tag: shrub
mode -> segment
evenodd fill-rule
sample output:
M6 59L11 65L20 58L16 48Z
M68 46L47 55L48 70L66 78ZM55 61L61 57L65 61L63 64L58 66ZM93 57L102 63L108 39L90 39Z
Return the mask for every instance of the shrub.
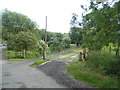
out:
M115 56L111 53L107 52L93 51L88 53L87 62L86 61L87 67L88 67L93 70L98 70L102 73L104 73L108 75L112 75L117 76L119 72L118 71L120 71L120 70L118 70L119 68L118 59L114 57Z
M105 68L104 66L104 72L109 75L114 76L112 75L116 76L119 76L120 74L119 66L120 68L120 62L116 61L112 61L108 63L108 66L107 64Z

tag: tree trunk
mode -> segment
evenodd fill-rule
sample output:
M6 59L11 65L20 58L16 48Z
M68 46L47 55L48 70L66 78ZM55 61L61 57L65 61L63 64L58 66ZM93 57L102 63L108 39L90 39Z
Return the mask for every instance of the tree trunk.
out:
M24 59L26 55L25 54L26 53L25 48L23 52L24 53Z

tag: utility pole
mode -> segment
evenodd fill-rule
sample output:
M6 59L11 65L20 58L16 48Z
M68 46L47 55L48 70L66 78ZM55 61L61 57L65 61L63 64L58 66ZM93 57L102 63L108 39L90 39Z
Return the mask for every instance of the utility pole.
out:
M47 43L47 16L46 16L45 29L45 46ZM46 46L43 54L43 59L46 60Z

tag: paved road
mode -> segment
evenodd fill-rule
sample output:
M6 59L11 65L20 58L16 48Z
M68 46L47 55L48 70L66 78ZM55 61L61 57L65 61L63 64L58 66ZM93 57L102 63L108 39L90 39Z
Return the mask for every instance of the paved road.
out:
M39 60L39 57L38 59L32 60L23 61L19 62L8 63L8 62L1 64L0 65L2 65L2 88L65 88L65 86L61 85L56 82L56 80L55 80L49 76L48 76L42 72L42 71L35 68L28 66L35 61Z
M67 63L75 57L76 56L73 56L67 59L64 59L64 57L59 58L52 60L52 61L45 64L41 66L42 65L35 67L37 68L28 66L35 61L40 60L39 58L37 59L24 61L16 62L9 63L3 59L4 63L0 64L1 66L2 64L2 87L5 88L70 88L91 88L90 86L82 82L78 81L74 79L70 76L68 74L66 70L66 63Z

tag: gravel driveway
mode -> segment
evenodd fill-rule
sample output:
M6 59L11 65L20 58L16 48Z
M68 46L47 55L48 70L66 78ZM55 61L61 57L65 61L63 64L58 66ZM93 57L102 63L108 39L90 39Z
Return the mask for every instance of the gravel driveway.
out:
M73 56L67 59L61 58L53 60L52 61L47 63L43 65L37 66L37 69L41 70L47 75L51 77L56 80L59 84L64 85L67 87L72 88L90 88L92 87L82 82L78 81L74 79L67 73L66 68L66 62L68 62L74 58L76 56Z

